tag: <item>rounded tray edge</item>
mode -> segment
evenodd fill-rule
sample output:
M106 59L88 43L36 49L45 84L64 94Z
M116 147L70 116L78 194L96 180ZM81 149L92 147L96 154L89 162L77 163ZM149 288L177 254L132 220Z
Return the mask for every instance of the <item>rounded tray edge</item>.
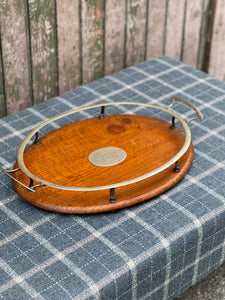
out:
M194 156L194 148L192 142L185 154L181 158L182 162L180 166L181 166L181 171L178 173L173 172L172 167L162 171L161 173L157 174L150 178L145 179L144 182L137 182L132 185L139 187L138 186L142 183L146 183L153 180L155 176L159 177L158 182L160 181L160 176L162 176L162 180L166 180L164 174L168 172L171 174L168 181L162 185L157 186L153 189L148 191L141 195L131 196L127 195L127 199L120 201L119 199L114 203L109 203L106 198L105 203L101 205L81 206L68 206L50 204L45 201L42 201L32 198L33 193L28 191L22 187L15 181L13 183L16 190L26 201L33 205L42 209L48 210L54 212L69 214L91 214L109 212L115 211L124 208L143 202L152 198L164 192L169 189L182 179L187 172L191 166ZM126 193L126 186L118 188L122 191L122 194ZM90 194L96 193L96 197L99 191L95 191ZM18 166L16 162L15 167Z

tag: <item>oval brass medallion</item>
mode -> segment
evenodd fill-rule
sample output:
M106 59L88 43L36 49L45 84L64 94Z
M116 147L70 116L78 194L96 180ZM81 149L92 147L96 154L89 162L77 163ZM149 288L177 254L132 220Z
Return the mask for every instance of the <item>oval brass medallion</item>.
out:
M104 147L99 149L98 149L89 154L88 159L88 161L92 164L96 166L103 167L113 166L118 164L125 160L127 156L126 152L122 149L117 147Z

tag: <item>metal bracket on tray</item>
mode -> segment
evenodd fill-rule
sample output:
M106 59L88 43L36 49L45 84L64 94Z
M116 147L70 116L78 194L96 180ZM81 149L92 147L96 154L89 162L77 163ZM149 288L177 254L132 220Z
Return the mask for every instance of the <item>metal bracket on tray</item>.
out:
M196 116L191 118L187 121L187 124L194 120L198 118L201 120L203 119L203 117L201 113L194 104L193 104L187 100L183 98L179 97L172 97L170 98L171 104L166 108L168 109L173 106L173 103L174 105L175 101L178 101L184 103L191 107L196 113ZM171 127L172 129L175 128L174 120L176 119L173 118Z
M11 174L16 172L21 169L19 168L18 168L10 170L7 170L3 169L0 165L0 171L2 171L2 172L13 180L15 181L27 189L32 192L35 192L35 190L37 187L41 187L45 185L41 184L37 185L33 185L33 182L31 178L30 181L30 185L29 187L24 184L17 179L12 176Z

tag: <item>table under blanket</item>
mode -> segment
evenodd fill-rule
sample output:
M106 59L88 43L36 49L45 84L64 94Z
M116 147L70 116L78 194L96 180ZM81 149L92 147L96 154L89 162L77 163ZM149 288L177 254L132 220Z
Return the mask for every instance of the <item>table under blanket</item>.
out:
M78 107L105 102L128 101L135 101L160 105L166 107L171 96L179 96L187 99L199 108L204 117L203 121L194 121L190 123L195 154L192 166L183 179L172 188L161 195L137 205L114 212L88 215L66 215L42 210L28 203L19 196L14 189L11 179L0 172L0 299L7 299L115 299L172 299L205 276L225 261L225 167L225 84L202 72L185 65L177 60L167 57L159 57L121 71L70 91L62 95L0 120L0 165L6 169L11 168L15 162L19 145L28 133L41 122L66 111ZM141 114L160 118L163 113L139 106L120 106L107 107L106 114ZM96 116L96 110L79 113L54 122L42 129L41 136L70 122ZM186 120L193 116L193 111L182 103L176 103L172 109Z

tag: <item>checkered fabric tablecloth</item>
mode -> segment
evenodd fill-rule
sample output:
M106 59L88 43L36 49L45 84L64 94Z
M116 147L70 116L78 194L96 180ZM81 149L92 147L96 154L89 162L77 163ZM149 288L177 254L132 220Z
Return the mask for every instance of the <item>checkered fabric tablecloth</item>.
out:
M42 210L29 204L15 192L10 178L0 173L0 299L108 299L172 299L225 261L225 189L224 185L225 171L225 85L209 76L168 57L161 57L140 64L71 91L63 95L0 120L0 163L5 169L11 168L16 158L18 147L29 131L42 121L73 108L108 101L135 101L153 103L167 107L170 96L180 96L189 100L198 107L204 116L204 121L193 121L190 125L195 152L195 158L191 168L184 178L174 187L160 196L135 206L112 213L93 215L63 215ZM115 106L105 109L110 114L116 113L143 114L164 118L161 111L153 111L142 107ZM53 123L42 130L42 135L69 122L97 115L94 110L76 114ZM193 115L193 111L181 102L173 105L173 110L187 119Z

